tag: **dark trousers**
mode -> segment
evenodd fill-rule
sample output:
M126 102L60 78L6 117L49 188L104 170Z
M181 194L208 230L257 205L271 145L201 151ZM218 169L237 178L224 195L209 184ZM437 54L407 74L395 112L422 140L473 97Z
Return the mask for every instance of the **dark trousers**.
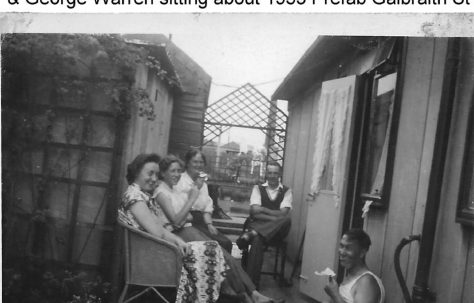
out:
M193 227L194 227L200 231L213 240L217 241L221 247L228 251L230 254L232 251L232 241L220 232L219 232L215 235L211 234L208 229L208 227L204 220L203 216L203 212L197 211L192 211L191 213L193 217L193 223L192 221Z
M289 216L285 216L273 221L251 220L248 227L257 231L258 235L254 237L250 243L251 247L248 253L246 271L256 286L259 286L261 268L263 263L263 257L265 246L284 239L287 235L291 227L291 219Z
M229 265L230 269L227 273L225 283L229 284L223 286L223 290L228 289L232 290L233 293L238 294L246 293L250 295L256 288L254 284L250 278L247 274L243 269L238 261L233 258L226 250L222 250L223 252L224 258L228 265ZM210 241L209 237L202 233L197 229L193 227L186 227L175 233L186 242L197 241Z

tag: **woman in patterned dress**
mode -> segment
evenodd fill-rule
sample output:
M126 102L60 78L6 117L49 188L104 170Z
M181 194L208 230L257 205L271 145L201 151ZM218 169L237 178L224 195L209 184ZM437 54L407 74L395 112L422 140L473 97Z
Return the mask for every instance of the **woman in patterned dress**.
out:
M191 223L193 219L189 212L193 205L199 197L201 188L204 182L203 178L198 178L190 190L186 202L180 193L173 189L180 179L183 166L182 161L172 155L168 155L161 160L159 164L160 168L160 177L162 181L156 189L153 195L157 204L159 212L158 216L167 222L166 225L171 231L187 242L192 241L206 241L211 240L208 236L193 227ZM234 292L242 297L243 302L262 303L269 303L276 301L258 292L254 284L236 260L226 251L222 249L226 262L230 267L226 281Z
M119 209L119 220L136 228L150 233L157 237L164 239L177 245L183 254L183 265L176 299L176 303L215 303L219 297L221 285L229 268L225 262L221 248L215 241L196 241L186 243L180 238L163 227L165 223L160 216L160 212L152 201L152 194L158 183L159 164L160 158L157 154L141 154L134 159L127 169L127 179L129 186L123 196L122 203Z

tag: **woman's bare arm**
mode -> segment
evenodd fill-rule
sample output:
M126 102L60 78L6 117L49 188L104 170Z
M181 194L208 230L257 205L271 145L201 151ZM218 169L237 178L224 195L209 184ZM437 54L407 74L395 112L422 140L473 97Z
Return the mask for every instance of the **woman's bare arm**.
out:
M138 202L130 206L130 210L133 215L140 226L148 232L153 235L157 237L162 238L164 233L164 228L159 223L156 217L150 211L145 203Z
M197 198L197 194L191 194L183 208L177 213L175 211L173 207L171 199L163 193L157 193L156 200L162 209L169 221L176 225L180 226L185 223L191 208L193 204Z
M130 208L131 213L132 213L139 225L149 233L157 237L162 238L177 245L184 254L186 254L188 247L186 243L180 238L167 230L163 227L163 223L157 217L152 214L148 208L145 203L134 203Z

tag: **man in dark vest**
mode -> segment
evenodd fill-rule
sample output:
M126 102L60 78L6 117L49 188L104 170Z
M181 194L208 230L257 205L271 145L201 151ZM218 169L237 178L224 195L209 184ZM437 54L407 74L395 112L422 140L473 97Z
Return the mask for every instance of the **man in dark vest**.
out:
M277 241L282 240L286 237L290 229L291 225L290 211L292 206L292 192L290 188L281 184L280 179L282 170L280 164L276 162L269 162L267 166L266 181L263 185L254 185L250 199L250 217L247 219L245 232L238 238L237 242L238 248L245 251L250 243L251 247L248 255L246 271L257 287L259 284L260 276L263 260L263 256L265 244L270 244Z

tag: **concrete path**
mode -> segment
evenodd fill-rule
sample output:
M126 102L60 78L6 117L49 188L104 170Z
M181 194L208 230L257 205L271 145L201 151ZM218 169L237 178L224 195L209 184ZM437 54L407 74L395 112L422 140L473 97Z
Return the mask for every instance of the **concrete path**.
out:
M234 244L232 254L235 258L240 259L241 257L241 252L235 244L235 242L242 231L243 225L249 213L249 202L241 202L219 201L219 204L223 209L231 218L231 220L214 219L213 221L215 226L222 232L232 240ZM319 302L299 292L299 282L297 278L290 279L293 285L289 287L280 287L278 281L267 275L261 275L260 290L263 294L277 299L282 298L286 299L286 303L317 303ZM272 271L276 254L272 251L267 251L265 255L262 271ZM287 261L285 271L285 277L290 281L289 276L293 270L293 265L288 259Z

